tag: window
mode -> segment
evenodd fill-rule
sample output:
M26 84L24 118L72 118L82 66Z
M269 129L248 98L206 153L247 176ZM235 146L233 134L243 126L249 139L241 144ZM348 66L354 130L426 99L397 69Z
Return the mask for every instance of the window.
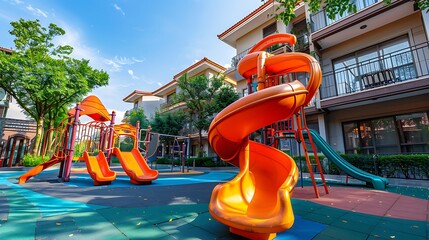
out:
M167 103L172 103L172 102L174 99L176 94L174 93L170 94L167 96Z
M248 88L244 88L243 90L242 88L242 97L249 95L248 94Z
M138 108L138 101L134 102L133 108L136 109Z
M398 128L399 135L401 147L401 152L412 153L418 153L429 152L429 128L428 113L415 113L413 114L401 115L396 117L396 121Z
M369 75L374 76L386 70L392 72L393 76L389 78L401 80L416 78L416 72L414 68L413 60L408 40L408 36L405 35L400 37L366 48L333 60L337 95L342 95L348 93L383 84L386 79L372 78L368 79Z
M273 23L264 28L263 29L263 38L264 38L270 35L275 33L277 30L276 22Z
M345 149L345 153L378 154L411 153L429 153L429 121L427 111L420 113L416 113L401 115L365 120L344 123L343 126Z

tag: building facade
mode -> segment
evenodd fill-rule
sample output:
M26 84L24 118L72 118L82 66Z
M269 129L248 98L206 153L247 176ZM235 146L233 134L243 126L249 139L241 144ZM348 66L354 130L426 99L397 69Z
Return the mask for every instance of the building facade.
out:
M227 69L222 66L207 58L204 58L199 61L191 65L182 71L174 75L171 81L152 92L148 92L136 90L131 93L122 100L126 102L133 103L134 109L139 108L143 108L145 115L149 118L153 118L156 112L163 113L176 111L177 110L186 108L186 103L175 101L175 96L180 92L180 88L178 86L178 81L181 76L186 73L191 77L202 75L209 77L222 73ZM198 136L197 132L190 129L191 134L187 136L191 137L190 156L198 156ZM204 149L205 155L210 157L214 154L209 145L207 139L207 133L203 132ZM236 82L226 77L225 81L235 86Z
M236 68L239 61L253 45L266 36L278 32L294 33L298 41L293 50L312 54L320 63L323 74L323 81L318 95L306 109L308 126L318 131L336 151L348 153L382 154L405 153L429 153L429 48L428 44L429 14L418 9L413 1L403 0L394 0L388 5L376 0L356 0L357 13L346 13L331 20L323 9L316 13L310 13L306 4L302 2L295 6L295 17L287 26L273 19L277 2L272 0L266 2L222 33L218 35L219 39L236 49L237 55L232 58L231 67L225 71L226 75L237 82L237 92L243 96L247 94L247 83L238 73ZM289 51L286 46L277 46L267 50L274 54ZM305 83L307 76L298 74L296 78Z

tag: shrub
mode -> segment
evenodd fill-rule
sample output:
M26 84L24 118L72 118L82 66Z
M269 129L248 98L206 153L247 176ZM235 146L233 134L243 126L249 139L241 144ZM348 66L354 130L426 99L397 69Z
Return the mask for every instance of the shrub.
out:
M185 164L185 165L189 166L193 166L194 160L195 162L195 166L198 167L214 167L216 166L216 162L210 157L203 157L201 158L190 158L186 159ZM158 158L157 160L157 164L172 164L172 159L170 158ZM173 162L174 165L182 165L181 160L177 158L175 158ZM223 164L221 165L225 166L225 164Z
M423 154L412 154L408 155L404 154L399 155L382 155L378 156L378 161L382 169L384 174L388 177L401 177L401 175L406 178L429 178L429 155Z
M47 157L43 158L40 156L33 156L29 154L25 155L22 162L23 162L23 166L27 167L31 167L36 166L40 164L49 160L49 158Z
M342 158L343 158L354 166L364 171L377 175L387 177L395 177L412 178L429 179L429 155L425 154L407 154L385 155L374 155L352 154L340 154ZM332 161L324 162L324 156L318 154L324 173L335 174L340 174L341 171ZM308 172L308 168L304 156L301 157L302 161L302 172ZM315 165L314 156L310 156L310 162ZM299 168L299 157L293 157ZM319 171L314 166L313 170Z
M350 163L354 166L366 172L373 173L371 174L380 175L379 170L376 163L378 158L374 158L374 155L354 154L340 154L341 157Z

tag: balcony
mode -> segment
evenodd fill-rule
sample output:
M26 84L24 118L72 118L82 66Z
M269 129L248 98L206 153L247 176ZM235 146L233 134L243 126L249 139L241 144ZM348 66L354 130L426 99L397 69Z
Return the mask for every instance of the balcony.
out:
M297 42L295 46L295 51L306 52L308 52L309 42L309 35L310 34L307 33L297 36ZM232 58L231 63L231 67L226 70L226 74L236 70L238 65L238 64L243 57L247 55L249 51L253 46L241 52ZM291 47L287 44L276 44L265 50L269 53L274 54L278 54L286 52L290 52L292 51Z
M423 77L429 76L429 43L425 42L414 46L397 51L393 53L380 56L376 58L369 59L363 62L345 67L332 72L323 73L322 87L320 88L321 100L349 94L382 87Z
M186 104L187 103L183 102L169 101L171 102L167 102L160 105L160 112L163 113L171 111L177 109L181 107L186 106Z
M354 12L344 12L343 15L337 14L336 14L334 19L330 19L327 14L325 10L324 9L314 14L311 14L312 30L312 32L315 32L346 17L352 15L350 14L354 14ZM355 2L356 6L356 12L361 10L378 2L378 0L358 0Z

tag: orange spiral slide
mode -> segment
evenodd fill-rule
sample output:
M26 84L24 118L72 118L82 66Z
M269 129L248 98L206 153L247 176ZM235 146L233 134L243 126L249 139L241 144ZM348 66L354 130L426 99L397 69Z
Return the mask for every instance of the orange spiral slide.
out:
M293 159L286 154L274 148L249 140L248 136L253 132L275 122L289 118L295 113L299 112L302 107L308 104L321 84L321 73L319 64L314 58L306 54L293 52L276 55L271 55L261 50L278 43L288 43L292 46L296 41L295 35L287 34L274 34L264 39L253 48L239 63L238 70L247 80L251 75L258 74L258 91L240 99L226 108L217 115L211 124L209 131L209 141L213 149L223 160L239 167L240 170L236 177L229 182L217 185L212 193L209 208L211 215L220 222L230 227L230 232L252 239L273 239L277 233L288 229L293 225L294 219L290 198L291 193L298 179L298 169ZM307 87L297 80L292 82L264 89L264 82L267 75L288 74L294 72L309 72L309 77Z

